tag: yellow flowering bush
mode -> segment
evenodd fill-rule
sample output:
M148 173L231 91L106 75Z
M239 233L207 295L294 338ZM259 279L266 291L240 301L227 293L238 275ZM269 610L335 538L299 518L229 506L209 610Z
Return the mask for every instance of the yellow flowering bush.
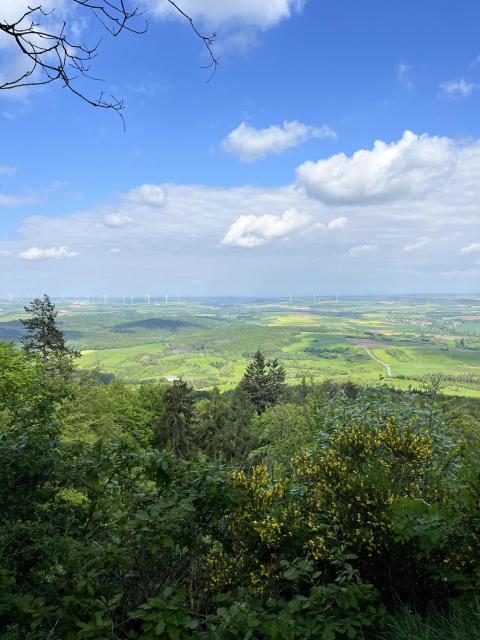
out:
M222 538L213 546L208 560L211 571L211 588L216 591L228 590L231 584L241 585L254 594L272 594L282 589L282 563L304 559L330 579L335 578L337 558L348 558L364 580L389 593L401 592L407 595L412 583L423 583L413 575L416 571L430 577L427 554L423 558L419 555L417 542L412 543L412 528L405 525L401 532L401 505L403 505L404 525L408 520L405 510L406 500L413 504L425 504L445 493L439 481L439 462L433 439L427 432L418 430L413 422L400 421L392 417L382 425L369 426L355 423L333 430L321 444L301 453L294 458L289 475L275 481L266 464L255 466L251 472L237 471L231 475L232 489L236 496L235 508L224 517ZM464 571L466 560L452 551L441 566ZM470 548L477 550L478 546L470 533Z

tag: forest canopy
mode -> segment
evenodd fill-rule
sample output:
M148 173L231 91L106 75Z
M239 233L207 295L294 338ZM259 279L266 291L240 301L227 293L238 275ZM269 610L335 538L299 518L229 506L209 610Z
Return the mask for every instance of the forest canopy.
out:
M426 615L442 639L454 627L467 638L477 638L480 542L479 405L475 400L447 402L434 382L422 390L409 392L305 381L298 387L283 388L281 394L258 407L258 390L251 387L253 372L268 368L262 352L255 354L244 380L234 392L198 396L187 383L133 385L69 368L55 366L26 340L23 348L0 342L0 511L3 525L0 534L0 636L1 640L171 638L292 638L406 638L407 625L419 624ZM56 337L57 349L64 349L47 297L32 305L38 322L27 326L30 336L39 335L38 316ZM269 373L281 371L279 363L270 362ZM265 375L266 392L271 393L271 376ZM406 616L404 606L417 613Z

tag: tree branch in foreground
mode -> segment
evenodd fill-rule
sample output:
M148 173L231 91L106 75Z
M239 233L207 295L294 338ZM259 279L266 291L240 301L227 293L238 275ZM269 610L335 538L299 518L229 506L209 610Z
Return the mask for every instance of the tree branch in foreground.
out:
M73 41L69 35L68 23L64 20L54 21L54 10L45 11L41 3L35 6L30 6L15 22L8 22L0 18L0 32L13 38L20 53L27 62L26 70L15 77L0 84L0 90L5 90L49 84L56 81L62 82L64 87L93 107L113 110L123 119L124 101L112 95L107 98L102 91L98 97L92 97L77 87L75 81L82 77L99 81L90 72L92 61L96 58L101 40L91 47ZM137 7L130 9L125 0L71 0L75 5L90 12L110 35L116 37L124 31L142 35L147 29L147 21L138 26L138 21L144 13ZM172 0L167 0L177 12L189 22L195 34L204 44L210 58L209 64L204 67L213 69L209 81L214 75L219 62L213 51L215 34L207 36L200 33L191 17L186 13Z

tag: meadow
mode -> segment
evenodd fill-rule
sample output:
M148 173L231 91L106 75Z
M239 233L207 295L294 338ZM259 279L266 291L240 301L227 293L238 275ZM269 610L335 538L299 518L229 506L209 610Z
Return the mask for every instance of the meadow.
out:
M445 394L480 397L480 297L442 296L381 297L355 297L338 300L326 299L265 300L205 299L166 303L162 300L124 304L122 300L112 301L56 300L60 324L72 346L82 351L79 368L100 370L131 382L172 380L176 377L186 378L197 390L230 389L237 384L254 352L259 348L270 358L278 358L286 368L288 384L297 384L304 378L314 381L329 379L372 385L383 383L400 389L417 388L433 375L439 378ZM19 321L25 301L2 301L0 305L0 339L19 339L22 331Z

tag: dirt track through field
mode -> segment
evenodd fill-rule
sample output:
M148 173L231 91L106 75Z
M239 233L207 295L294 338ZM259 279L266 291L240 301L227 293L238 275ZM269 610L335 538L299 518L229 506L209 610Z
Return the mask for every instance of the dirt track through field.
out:
M365 350L369 357L373 359L375 361L380 364L386 369L387 375L388 377L392 377L392 373L390 365L384 362L378 358L371 352L369 348L360 344L357 346L359 346Z

